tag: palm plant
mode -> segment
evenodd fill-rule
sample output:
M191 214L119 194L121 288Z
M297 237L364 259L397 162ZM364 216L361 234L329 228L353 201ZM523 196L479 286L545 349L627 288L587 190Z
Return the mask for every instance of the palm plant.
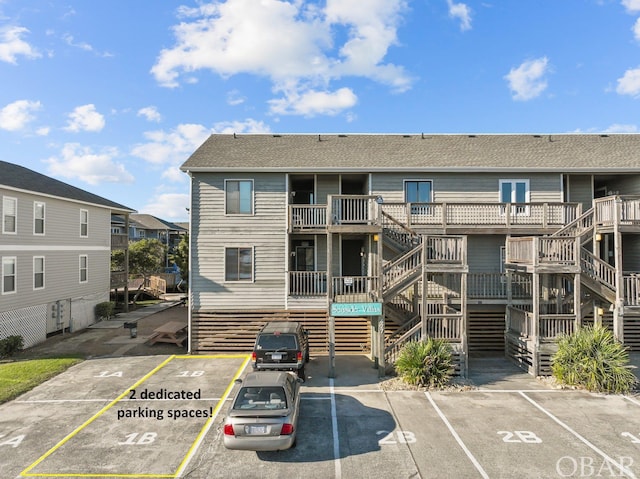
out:
M451 346L445 340L429 338L427 340L418 342L414 341L407 343L401 350L395 363L395 367L396 371L403 381L411 385L433 387L440 387L446 385L451 377L453 371L452 366L452 355Z
M629 366L629 357L628 350L614 338L612 332L600 326L582 328L573 334L561 336L558 340L558 351L553 355L551 368L553 376L563 384L582 387L590 391L598 392L627 393L639 382Z

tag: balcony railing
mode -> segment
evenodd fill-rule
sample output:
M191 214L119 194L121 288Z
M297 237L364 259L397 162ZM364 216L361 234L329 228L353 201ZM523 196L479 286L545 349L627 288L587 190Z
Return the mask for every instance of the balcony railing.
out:
M334 276L332 279L332 288L333 296L331 299L332 302L375 302L380 301L377 294L379 290L379 278L374 276Z
M126 249L129 243L129 239L128 235L124 234L111 234L111 250L119 250Z
M125 271L112 271L110 274L110 288L118 288L126 286L128 281L127 275Z
M560 227L572 221L581 214L581 206L576 203L546 203L382 203L383 211L409 227L431 226L445 228L474 226L472 227L536 227L547 228Z
M423 319L426 335L435 339L444 339L452 342L456 342L462 340L462 323L463 319L462 314L459 313L455 314L446 314L434 316L429 315Z
M625 305L635 307L640 306L640 276L636 273L634 274L626 274L623 276L624 292Z
M612 226L617 222L622 225L640 226L640 196L632 195L624 195L620 196L611 196L603 198L594 199L595 213L595 220L598 225L603 226Z
M508 237L506 244L506 263L513 264L519 264L536 266L541 265L578 265L580 248L579 240L573 237Z
M580 204L576 203L395 203L378 203L380 197L364 195L329 195L329 205L290 205L289 222L291 231L325 229L329 221L333 225L373 225L378 223L378 208L401 224L410 228L429 227L446 229L459 227L477 228L559 228L575 220L582 213Z
M297 296L310 297L326 295L327 293L327 273L324 271L289 271L289 294L292 296Z

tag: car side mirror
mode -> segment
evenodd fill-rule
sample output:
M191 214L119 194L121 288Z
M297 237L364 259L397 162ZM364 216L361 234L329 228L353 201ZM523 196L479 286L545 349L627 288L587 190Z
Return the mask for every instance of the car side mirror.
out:
M238 378L234 380L234 383L237 385L242 384L243 380L239 378Z
M310 335L309 334L309 330L303 330L303 334L306 336Z

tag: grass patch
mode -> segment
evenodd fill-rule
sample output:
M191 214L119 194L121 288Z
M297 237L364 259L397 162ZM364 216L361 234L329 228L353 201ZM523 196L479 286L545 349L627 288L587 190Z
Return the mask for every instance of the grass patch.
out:
M0 363L0 404L13 399L66 370L70 367L82 361L80 358L62 358L37 359Z

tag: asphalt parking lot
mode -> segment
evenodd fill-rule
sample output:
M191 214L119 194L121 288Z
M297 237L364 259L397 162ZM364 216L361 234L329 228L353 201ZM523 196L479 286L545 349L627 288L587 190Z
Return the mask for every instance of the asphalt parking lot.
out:
M640 477L640 396L611 396L552 389L528 376L499 368L478 377L474 388L436 392L383 390L375 370L365 356L338 356L335 379L329 379L327 357L314 357L309 365L307 382L302 387L302 409L296 449L278 452L227 451L221 444L221 425L236 378L249 370L246 356L153 356L99 358L87 360L13 401L0 406L0 469L3 478L39 477L44 478L231 478L471 478Z

